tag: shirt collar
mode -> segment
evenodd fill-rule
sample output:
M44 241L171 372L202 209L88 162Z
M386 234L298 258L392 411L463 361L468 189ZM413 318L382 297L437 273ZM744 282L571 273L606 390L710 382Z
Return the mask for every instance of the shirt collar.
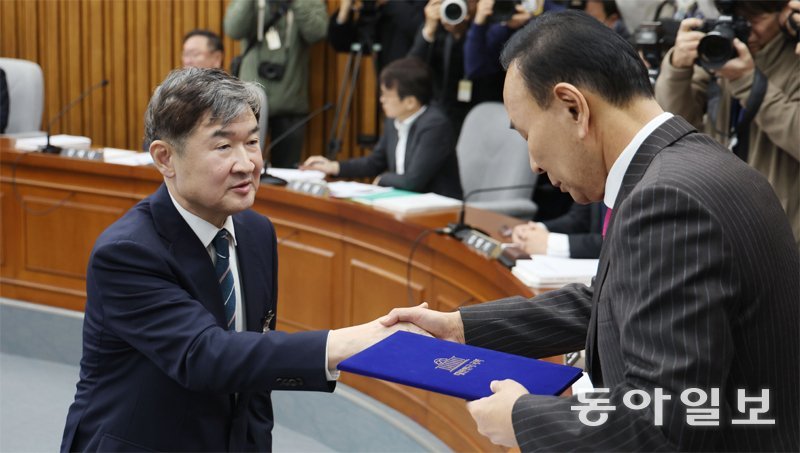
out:
M394 123L395 129L399 130L402 128L408 130L417 118L423 114L427 108L427 106L422 106L419 110L404 120L403 121L395 120Z
M664 112L651 120L641 129L637 133L628 145L624 149L612 166L606 180L605 187L604 204L609 208L613 209L626 172L636 152L645 140L656 129L673 116L673 114L668 112Z
M205 248L208 248L219 231L219 228L190 212L180 205L168 190L171 199L178 212L202 243ZM223 226L228 232L233 239L234 246L236 243L236 239L232 217L228 216L225 221Z

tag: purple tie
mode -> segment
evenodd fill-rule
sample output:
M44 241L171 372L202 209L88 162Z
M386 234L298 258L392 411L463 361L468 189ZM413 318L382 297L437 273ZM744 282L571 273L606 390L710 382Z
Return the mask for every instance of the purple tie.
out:
M603 224L602 232L602 236L605 237L607 230L612 214L612 209L608 208L606 211Z

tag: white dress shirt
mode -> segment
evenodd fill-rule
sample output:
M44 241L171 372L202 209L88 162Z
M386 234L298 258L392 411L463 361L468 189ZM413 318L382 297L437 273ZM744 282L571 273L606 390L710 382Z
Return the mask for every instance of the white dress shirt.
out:
M399 175L403 175L405 170L405 162L407 142L410 129L416 119L423 114L427 107L428 106L422 106L419 110L404 120L403 121L395 120L394 125L398 134L398 142L395 150L396 168L396 173Z
M626 172L636 152L645 140L656 129L673 116L673 114L668 112L664 112L651 120L638 132L613 164L606 179L605 188L604 203L608 209L613 209Z
M232 219L229 215L225 221L223 228L227 230L231 239L233 240L229 241L229 261L230 267L234 280L234 288L236 300L236 308L235 331L240 332L245 330L245 314L243 308L243 298L241 290L241 286L240 275L238 269L238 257L236 253L236 238ZM170 193L170 198L181 216L200 240L206 249L212 262L215 263L216 256L212 242L220 229L190 212L181 206Z

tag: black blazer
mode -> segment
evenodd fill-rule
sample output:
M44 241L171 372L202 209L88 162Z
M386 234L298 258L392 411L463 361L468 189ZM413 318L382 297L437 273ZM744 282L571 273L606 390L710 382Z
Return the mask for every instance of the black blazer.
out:
M542 222L550 232L568 234L570 258L591 258L595 259L599 257L602 244L602 226L604 218L603 202L584 204L573 203L568 212L554 219Z
M433 192L446 196L460 199L462 195L455 145L455 139L450 122L439 108L430 105L412 124L407 141L404 174L399 176L396 172L396 159L395 152L398 140L398 135L392 119L386 119L383 134L370 155L340 162L340 172L338 176L345 178L382 176L378 184L416 192Z
M324 369L327 331L287 334L279 332L262 333L262 325L268 312L277 310L277 261L275 231L268 219L250 210L233 215L247 332L233 333L226 330L222 296L209 254L174 206L164 185L156 193L142 201L100 235L91 254L87 276L87 299L83 332L83 353L75 400L69 409L61 451L267 451L271 449L272 410L269 390L332 390Z
M516 437L523 451L620 451L798 451L800 447L800 379L796 369L800 353L800 261L788 219L767 180L710 137L697 133L683 118L673 117L654 131L640 147L627 170L601 251L599 268L593 286L571 285L532 299L514 298L461 309L467 343L539 358L586 348L587 368L596 388L607 388L611 392L589 397L609 398L615 409L601 426L585 426L571 406L582 405L575 396L566 398L524 395L514 405L512 418ZM680 393L690 388L719 389L720 426L690 426ZM759 418L777 420L774 425L732 425L732 419L747 419L737 410L738 390L743 388L748 396L760 396L762 388L771 390L769 412ZM642 410L629 409L621 399L629 390L640 389L652 394L658 387L673 398L663 403L663 426L655 425L653 404Z

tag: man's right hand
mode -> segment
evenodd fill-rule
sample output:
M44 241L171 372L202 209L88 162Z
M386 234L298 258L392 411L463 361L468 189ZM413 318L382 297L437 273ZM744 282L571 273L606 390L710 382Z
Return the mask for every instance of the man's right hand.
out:
M692 67L698 55L697 49L700 41L706 34L693 29L702 26L703 20L698 18L686 18L681 23L676 38L671 59L671 64L677 68L685 68Z
M415 307L407 308L395 308L388 314L378 319L385 326L389 327L399 322L406 322L411 323L426 331L437 338L464 344L465 343L463 323L459 311L449 313L441 312L428 309L428 304L425 302Z
M487 22L488 17L492 15L494 6L495 0L479 0L477 5L477 9L475 15L474 23L478 25L483 25Z
M338 175L340 171L339 162L330 160L322 156L311 156L298 168L302 170L316 170L321 171L327 175L334 176Z
M429 42L433 42L441 17L441 6L442 0L429 0L424 9L425 22L422 31L424 39Z

